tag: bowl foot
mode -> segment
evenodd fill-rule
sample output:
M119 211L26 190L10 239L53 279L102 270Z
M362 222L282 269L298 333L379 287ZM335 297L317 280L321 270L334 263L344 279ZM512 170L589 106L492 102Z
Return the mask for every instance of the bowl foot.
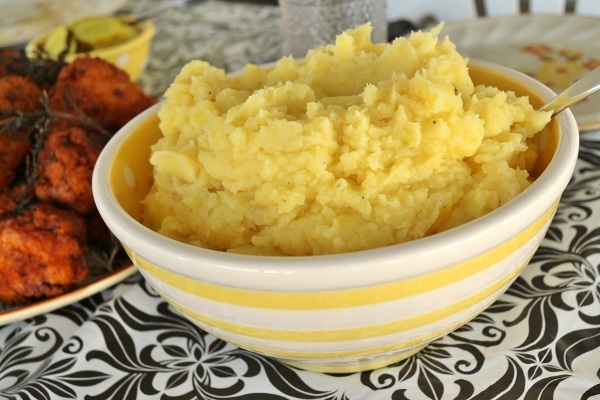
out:
M313 360L304 360L277 358L281 362L296 368L315 372L328 373L351 373L372 370L385 367L403 360L417 353L427 346L427 344L409 349L404 349L400 352L390 352L378 355L349 360L331 361L324 362L317 359Z

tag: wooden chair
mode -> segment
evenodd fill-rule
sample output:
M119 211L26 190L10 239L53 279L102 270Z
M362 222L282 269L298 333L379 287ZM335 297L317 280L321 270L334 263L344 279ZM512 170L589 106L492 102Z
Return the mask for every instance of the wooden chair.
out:
M600 0L449 0L388 0L388 15L390 20L406 19L416 24L420 23L423 19L431 16L440 21L450 22L465 19L488 16L512 15L521 13L544 14L562 14L567 13L592 16L600 16Z

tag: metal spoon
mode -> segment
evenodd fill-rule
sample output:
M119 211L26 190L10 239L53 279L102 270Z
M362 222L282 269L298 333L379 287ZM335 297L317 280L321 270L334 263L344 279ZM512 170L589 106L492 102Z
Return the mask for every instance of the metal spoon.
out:
M541 107L538 111L552 111L552 117L572 105L580 101L599 90L600 90L600 67L597 68L588 73L559 94L552 100Z

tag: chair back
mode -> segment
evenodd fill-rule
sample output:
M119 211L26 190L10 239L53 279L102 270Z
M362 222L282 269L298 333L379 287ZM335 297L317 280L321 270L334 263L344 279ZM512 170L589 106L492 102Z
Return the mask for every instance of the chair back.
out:
M515 15L520 13L543 14L575 14L591 16L600 16L600 0L401 0L388 0L388 15L390 20L406 19L418 25L423 19L433 17L437 20L448 22L479 17L509 15Z

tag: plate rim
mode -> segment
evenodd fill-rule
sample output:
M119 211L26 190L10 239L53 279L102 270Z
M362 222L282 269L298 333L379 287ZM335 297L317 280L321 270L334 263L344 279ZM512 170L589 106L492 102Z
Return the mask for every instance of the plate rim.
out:
M4 311L0 311L0 326L16 322L54 311L58 309L75 303L123 281L132 275L137 271L137 267L133 264L127 263L119 268L105 274L68 292L61 295L20 306L16 306Z
M588 23L597 24L600 34L600 16L587 15L581 14L559 14L541 13L539 14L517 14L489 16L483 16L461 20L444 22L443 28L441 31L442 38L449 33L449 30L464 30L474 27L483 28L491 24L500 25L510 22L519 21L523 24L527 24L527 22L533 22L534 20L551 22L566 21L570 23L575 23L579 21L584 21ZM594 121L581 122L577 122L580 132L595 130L600 128L600 111L592 114ZM458 42L456 37L450 39L460 51L460 42ZM600 42L593 46L582 46L582 48L596 48L600 49ZM511 41L509 36L506 43L517 43L517 41ZM508 62L506 66L512 67ZM573 110L576 117L577 119L577 113ZM466 55L464 57L472 58Z

